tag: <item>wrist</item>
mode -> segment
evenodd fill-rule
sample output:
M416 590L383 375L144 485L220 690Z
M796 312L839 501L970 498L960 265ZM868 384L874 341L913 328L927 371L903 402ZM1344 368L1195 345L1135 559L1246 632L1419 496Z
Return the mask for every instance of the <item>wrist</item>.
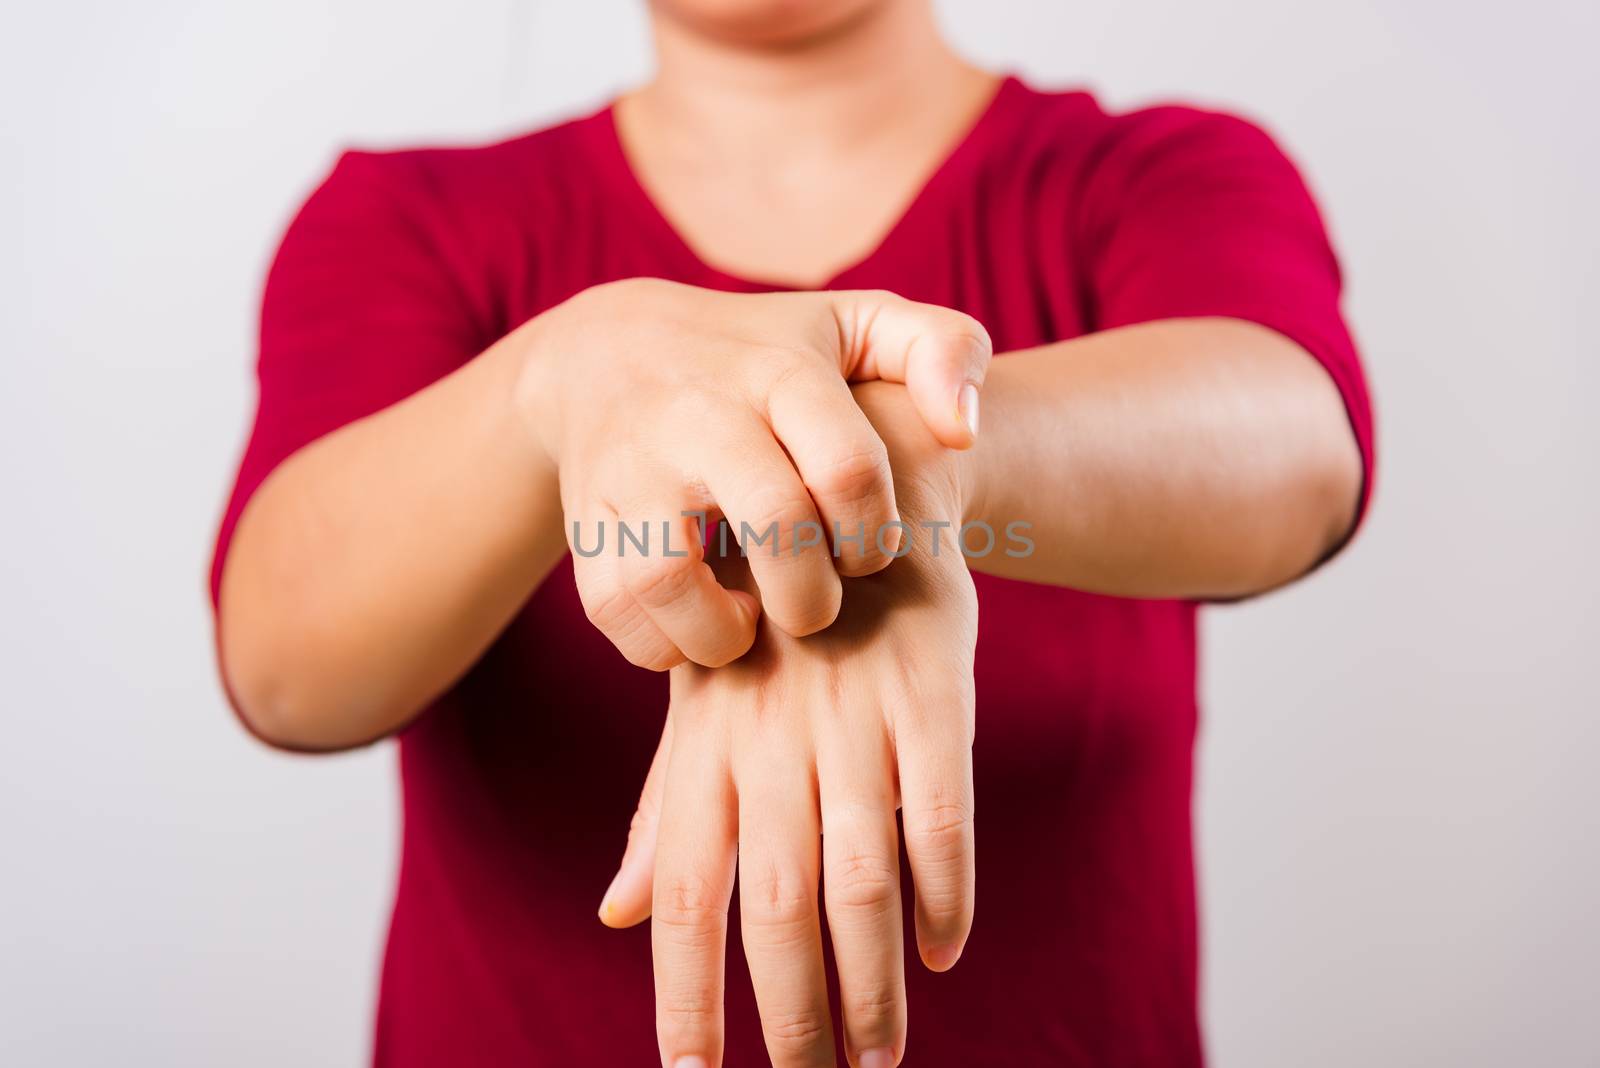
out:
M526 459L532 482L556 485L559 468L557 449L560 407L557 401L559 374L554 355L542 342L544 334L535 318L503 338L484 356L498 364L497 380L501 383L497 396L516 449Z
M511 383L508 393L515 417L537 462L553 471L559 468L566 351L570 351L570 344L561 340L568 332L565 321L573 315L569 301L539 314L507 335L496 347L507 368Z
M887 448L896 497L902 520L914 525L921 521L938 521L958 526L966 520L968 487L976 472L969 473L964 465L966 454L946 447L935 438L915 409L904 386L872 380L852 387L855 397Z
M579 292L523 324L502 340L515 367L515 406L549 464L558 467L569 398L584 399L583 378L570 379L575 354L582 353L580 373L588 376L592 387L598 362L616 339L615 325L624 317L645 314L659 305L661 292L671 292L674 285L646 277L601 283Z
M982 476L986 454L981 436L973 446L965 450L954 453L952 459L955 471L959 521L963 524L987 520L989 513L985 481Z

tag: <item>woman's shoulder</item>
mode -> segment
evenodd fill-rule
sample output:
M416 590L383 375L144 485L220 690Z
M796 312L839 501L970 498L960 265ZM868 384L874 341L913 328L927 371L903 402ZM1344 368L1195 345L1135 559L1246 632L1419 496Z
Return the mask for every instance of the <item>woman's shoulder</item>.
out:
M551 186L578 181L593 165L593 148L608 112L598 111L511 136L478 143L430 143L384 147L355 144L342 149L331 172L339 184L367 194L401 195L438 202L461 201L483 209L502 197L524 202Z
M1098 158L1112 152L1187 144L1194 146L1223 142L1258 142L1271 139L1260 121L1233 107L1162 98L1129 106L1109 105L1098 92L1086 87L1040 88L1016 78L1010 78L1026 116L1025 139L1058 149L1069 148Z
M1158 100L1127 107L1107 105L1099 95L1085 88L1039 89L1011 79L1014 84L1009 136L1000 140L1001 148L990 155L991 165L1027 176L1033 184L1066 191L1082 216L1114 215L1143 193L1163 192L1181 196L1224 184L1249 182L1293 192L1302 186L1298 170L1262 123L1231 108L1186 101Z
M343 246L374 249L397 247L412 256L447 265L462 278L461 285L472 292L488 292L508 278L521 277L529 251L555 249L604 210L601 175L606 161L595 142L609 116L603 111L481 144L430 144L377 148L360 145L344 148L302 205L284 238L285 246L306 234L339 241Z

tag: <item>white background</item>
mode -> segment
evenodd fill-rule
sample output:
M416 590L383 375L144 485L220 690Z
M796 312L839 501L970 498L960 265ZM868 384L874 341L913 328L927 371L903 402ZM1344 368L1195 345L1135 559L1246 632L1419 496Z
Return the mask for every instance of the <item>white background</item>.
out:
M1572 1066L1600 1064L1600 861L1597 458L1592 298L1598 292L1596 4L1547 0L1514 6L1421 0L1039 3L943 2L961 48L1048 86L1088 82L1119 106L1171 95L1235 107L1266 121L1307 167L1333 221L1381 415L1382 475L1376 514L1354 550L1301 588L1213 614L1206 625L1200 804L1207 1029L1218 1066ZM392 748L323 760L273 755L232 723L214 682L203 577L212 530L251 407L252 328L263 269L282 224L342 145L476 140L518 131L597 103L649 67L639 0L283 0L273 3L7 4L0 29L0 97L4 118L0 230L0 1064L354 1065L366 1058L376 970L398 842Z

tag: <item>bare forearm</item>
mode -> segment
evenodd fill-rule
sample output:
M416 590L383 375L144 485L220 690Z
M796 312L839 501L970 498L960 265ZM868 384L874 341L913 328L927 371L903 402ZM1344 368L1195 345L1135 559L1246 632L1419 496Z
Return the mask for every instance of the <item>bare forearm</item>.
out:
M1240 596L1277 586L1304 573L1348 532L1362 476L1359 454L1338 393L1325 372L1298 346L1270 330L1234 320L1198 319L1142 324L1006 356L994 363L983 391L983 430L965 462L969 519L982 519L998 531L1015 519L1031 523L1032 555L1018 559L997 551L971 561L973 568L1002 576L1134 597Z
M223 574L219 607L224 672L241 711L259 733L280 744L319 749L361 744L396 729L477 659L564 551L556 478L516 405L517 384L529 341L525 327L456 372L389 409L340 429L289 457L260 487L241 516Z

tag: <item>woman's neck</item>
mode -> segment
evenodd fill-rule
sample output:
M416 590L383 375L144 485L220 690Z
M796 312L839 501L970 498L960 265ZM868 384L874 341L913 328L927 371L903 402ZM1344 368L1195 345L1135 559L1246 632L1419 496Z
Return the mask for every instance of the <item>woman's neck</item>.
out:
M658 14L655 24L660 70L654 81L617 102L615 127L637 175L670 223L703 260L732 274L798 286L818 286L877 247L930 175L992 98L997 79L960 59L940 38L928 0L884 0L854 20L805 39L767 47L718 39Z
M844 23L802 40L763 45L718 39L661 15L653 23L659 71L652 81L626 98L621 106L662 137L691 142L729 164L745 159L779 169L790 159L815 160L936 128L941 121L958 126L994 79L959 58L941 38L929 0L885 0Z

